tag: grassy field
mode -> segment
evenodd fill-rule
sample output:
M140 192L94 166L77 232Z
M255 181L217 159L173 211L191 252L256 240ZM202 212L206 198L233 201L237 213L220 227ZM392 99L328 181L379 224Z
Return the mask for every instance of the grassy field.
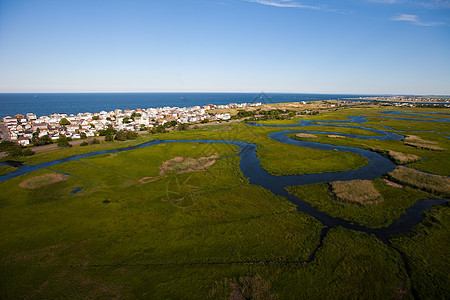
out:
M222 125L213 125L201 127L187 131L172 131L168 133L142 136L136 140L123 142L103 143L96 145L92 145L85 147L79 146L75 146L71 148L58 148L47 151L39 152L32 156L22 158L23 162L31 165L81 154L98 151L123 148L140 144L149 141L157 139L166 140L220 140L243 141L256 144L258 146L257 153L263 167L269 172L276 175L291 175L307 173L316 173L342 171L350 169L355 169L363 166L368 162L365 158L352 153L319 150L284 144L275 141L267 137L268 133L280 130L279 129L258 127L247 125L244 123L226 123ZM284 157L278 157L282 153Z
M446 299L450 293L450 276L448 270L450 266L448 259L448 251L450 244L450 237L448 233L450 226L450 206L448 204L432 209L432 212L428 213L424 221L417 227L413 233L403 237L393 239L393 244L399 249L406 254L409 261L412 274L412 281L418 294L421 299Z
M269 295L280 299L385 299L393 298L404 299L411 299L410 284L398 253L378 241L374 237L341 228L331 229L327 235L313 262L308 264L295 264L285 265L281 264L255 267L249 267L246 271L247 276L255 274L267 282ZM215 299L228 299L232 291L231 284L239 284L240 277L225 279L216 283L210 296ZM264 288L267 285L261 284Z
M320 245L320 236L324 227L319 221L297 210L293 204L259 186L250 185L239 169L238 147L226 144L208 144L196 142L164 144L113 154L106 154L64 163L5 181L0 183L0 225L2 229L0 240L0 299L96 299L101 298L150 299L228 299L232 296L250 299L280 299L393 298L412 299L412 285L422 298L445 298L448 293L448 205L433 211L413 234L395 238L392 243L408 257L412 275L410 280L398 251L382 243L373 236L338 227L330 229ZM324 151L282 144L268 138L267 134L281 129L249 126L243 123L225 123L163 134L143 136L134 141L109 143L43 152L23 159L28 165L89 152L136 145L153 139L236 140L257 144L262 166L273 174L297 174L346 170L364 165L366 161L360 156L340 151ZM347 185L341 193L329 183L290 187L289 191L327 213L373 228L387 226L418 200L433 197L411 187L390 185L379 178L368 183L383 200L360 203L345 198L344 193L355 188ZM448 175L448 150L434 151L409 147L401 141L388 141L329 138L321 133L313 141L371 149L378 149L420 156L423 160L412 163L409 167L443 175ZM314 120L342 120L353 114L380 116L377 110L394 110L390 107L373 109L350 108L303 118ZM370 118L370 127L377 128L381 124L401 128L414 126L445 131L445 126L430 122L415 122ZM447 150L450 141L439 134L428 132L410 133ZM351 130L334 127L328 131L347 132ZM373 134L358 129L358 134ZM322 131L325 127L311 128Z
M317 138L313 140L315 142L345 146L355 147L379 152L391 159L398 164L400 159L404 160L394 153L393 156L391 151L401 153L405 156L412 159L416 156L422 158L419 161L410 163L409 166L422 171L445 176L450 176L450 169L448 163L442 163L450 161L450 151L434 151L426 149L420 149L406 145L400 140L389 141L371 140L363 140L355 138L336 139L330 138L323 134L316 134ZM436 133L430 133L415 133L426 139L437 142L439 146L447 149L450 145L450 140ZM289 134L291 138L302 140L309 140L307 139L298 137L294 134Z
M336 199L336 195L332 192L329 185L321 183L301 186L289 187L288 191L303 200L308 202L312 205L333 216L338 217L364 225L373 228L385 227L391 224L393 220L399 218L405 211L405 209L413 205L418 199L427 199L433 197L425 192L421 192L408 187L399 188L388 185L379 179L375 179L373 183L375 189L381 196L383 200L376 204L369 204L363 205L350 201L340 201Z
M17 168L12 166L7 166L8 165L4 166L0 166L0 176L5 175L18 170Z

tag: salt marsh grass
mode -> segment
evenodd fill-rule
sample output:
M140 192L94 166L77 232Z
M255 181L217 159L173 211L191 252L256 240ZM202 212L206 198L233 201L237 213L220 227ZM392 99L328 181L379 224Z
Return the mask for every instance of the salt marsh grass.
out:
M332 190L335 196L340 200L347 201L352 203L356 203L362 205L369 205L378 203L382 201L383 199L381 195L375 188L371 180L353 180L351 181L336 181L330 183Z
M443 194L447 196L450 195L450 178L443 176L436 175L424 173L410 168L404 167L398 167L387 175L393 180L417 188L434 193Z

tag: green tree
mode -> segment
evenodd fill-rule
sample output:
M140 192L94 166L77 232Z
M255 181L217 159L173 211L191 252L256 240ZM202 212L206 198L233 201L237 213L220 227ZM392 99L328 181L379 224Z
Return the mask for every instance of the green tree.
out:
M69 140L66 136L62 135L60 135L57 143L58 147L71 147L73 146L69 144Z
M158 125L155 129L156 132L159 133L165 133L166 131L165 127L162 125Z
M183 124L179 124L177 129L180 131L188 130L189 129L189 125L184 123Z
M119 141L123 141L127 140L126 135L126 133L122 130L121 130L117 132L114 138L114 139Z
M65 118L62 118L59 122L59 124L65 126L65 125L69 125L71 124L70 121Z
M113 125L108 125L108 126L106 130L99 130L99 134L100 136L113 135L117 132L112 126Z
M138 135L138 133L133 131L127 131L126 134L126 139L129 140L137 139Z
M39 138L39 145L43 145L52 144L53 142L49 136L50 135L45 135Z
M8 151L14 148L17 144L13 143L15 142L7 141L3 141L1 142L0 143L0 151Z
M31 156L35 154L35 152L34 152L30 149L29 148L25 148L24 150L23 148L22 155L25 156Z

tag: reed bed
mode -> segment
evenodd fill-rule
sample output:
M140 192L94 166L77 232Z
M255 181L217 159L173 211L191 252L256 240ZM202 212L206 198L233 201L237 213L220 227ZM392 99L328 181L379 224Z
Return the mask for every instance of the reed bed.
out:
M404 167L398 167L388 174L391 180L417 188L433 193L443 194L447 196L450 195L450 178L445 176L435 175L422 172L410 168Z
M30 178L23 181L19 184L20 187L26 189L38 189L55 183L67 180L69 176L62 174L53 173L49 174L41 175Z
M301 138L313 138L313 139L317 138L317 136L313 134L303 133L298 133L297 132L296 137Z
M367 205L376 204L382 201L383 199L381 195L375 188L372 181L366 180L354 180L350 181L336 181L330 183L333 194L340 200L347 202L356 203L362 205Z
M421 149L431 150L436 151L440 151L444 150L444 149L436 145L439 144L436 142L425 140L417 136L411 135L409 135L404 138L403 143L406 145Z

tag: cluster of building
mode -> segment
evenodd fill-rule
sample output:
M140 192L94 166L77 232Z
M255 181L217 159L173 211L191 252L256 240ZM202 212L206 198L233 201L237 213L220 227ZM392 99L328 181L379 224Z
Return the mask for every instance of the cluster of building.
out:
M242 108L249 106L261 106L261 103L243 103L239 104L235 103L231 103L226 105L212 105L185 107L181 108L177 107L170 107L139 109L132 110L128 109L123 110L119 109L112 111L102 111L98 113L82 113L76 114L54 113L48 116L43 116L37 117L36 114L28 113L25 115L18 114L13 117L7 116L3 118L4 127L7 129L7 135L11 141L15 141L24 146L29 145L35 132L40 137L47 135L53 140L59 139L61 135L74 139L97 136L100 130L104 130L111 126L116 130L133 131L150 128L168 123L174 121L181 124L188 123L197 123L206 120L210 121L221 120L229 120L231 117L229 113L223 113L213 112L217 109Z
M450 103L450 98L448 97L440 97L418 96L388 96L382 97L376 96L378 97L360 97L359 99L369 100L380 101L391 101L396 102L394 101L407 102L431 102L446 103Z

